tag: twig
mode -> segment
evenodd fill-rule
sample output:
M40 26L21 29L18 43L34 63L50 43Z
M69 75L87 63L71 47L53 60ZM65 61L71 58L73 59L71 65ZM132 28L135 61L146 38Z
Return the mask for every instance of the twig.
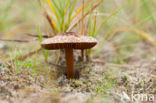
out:
M41 48L40 48L36 50L28 53L29 54L26 54L17 58L20 62L21 61L35 54L40 52L41 50ZM14 60L9 60L7 63L13 62L17 59L12 59Z
M24 40L14 40L4 39L0 39L0 41L4 41L11 42L24 42L27 43L32 41Z
M23 33L20 35L25 35L33 37L40 37L38 35L31 33ZM42 35L43 38L49 38L55 36L53 35ZM0 35L8 35L10 33L0 33Z
M26 35L33 37L39 37L39 35L36 35L28 33L23 33ZM43 38L49 38L54 36L46 35L42 35Z

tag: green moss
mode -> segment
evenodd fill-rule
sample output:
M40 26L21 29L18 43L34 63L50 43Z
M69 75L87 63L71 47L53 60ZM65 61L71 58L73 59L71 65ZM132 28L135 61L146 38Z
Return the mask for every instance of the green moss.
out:
M102 94L103 95L108 94L110 89L114 87L115 84L117 79L116 76L118 72L117 73L118 68L115 68L111 67L109 68L105 68L108 69L104 72L103 73L102 77L97 83L94 88L94 90L95 90L97 94Z

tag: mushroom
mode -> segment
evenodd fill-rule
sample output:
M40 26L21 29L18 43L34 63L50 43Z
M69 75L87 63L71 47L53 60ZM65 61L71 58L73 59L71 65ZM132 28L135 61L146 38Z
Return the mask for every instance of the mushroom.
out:
M44 49L50 50L61 49L65 49L65 55L67 68L66 72L67 70L67 78L74 78L75 73L74 70L74 64L73 53L73 49L79 49L83 50L85 49L89 49L93 47L97 44L97 40L93 38L88 36L84 36L78 35L74 32L65 32L63 33L47 39L42 42L41 45Z

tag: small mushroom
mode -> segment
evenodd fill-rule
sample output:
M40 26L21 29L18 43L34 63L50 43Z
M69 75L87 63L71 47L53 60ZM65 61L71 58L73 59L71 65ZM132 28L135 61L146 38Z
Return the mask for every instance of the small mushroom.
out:
M66 64L67 66L67 78L74 78L74 64L73 53L73 49L79 49L83 50L85 49L89 49L93 47L97 44L97 40L91 37L87 36L82 36L78 35L74 32L65 32L59 35L57 35L51 38L49 38L45 40L41 43L41 46L45 49L50 50L61 49L65 49Z

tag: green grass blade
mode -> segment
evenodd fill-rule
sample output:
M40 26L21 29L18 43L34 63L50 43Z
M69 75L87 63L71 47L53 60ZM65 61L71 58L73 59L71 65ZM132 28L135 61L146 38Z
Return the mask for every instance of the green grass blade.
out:
M8 17L10 9L11 10L13 3L14 5L15 0L11 0L5 9L4 16L3 15L3 20L6 20Z
M151 15L151 19L152 19L152 21L155 28L156 29L156 22L154 16L153 16L152 12L149 6L148 6L148 4L146 0L142 0L143 4L146 9L147 12L148 12L149 15ZM156 31L156 30L155 31Z
M89 36L92 36L92 24L91 19L91 15L90 13L89 22Z
M43 50L41 50L43 55L44 55L45 60L47 63L48 59L49 51L47 50L42 49ZM38 29L38 33L40 44L43 40L42 33L41 34L40 25Z
M96 25L96 16L95 16L93 28L92 35L92 37L95 37Z
M135 27L139 26L148 21L154 16L156 15L156 12L154 13L153 14L146 17L142 20L140 21L136 24L133 26L137 26Z
M97 27L97 32L96 30L95 37L96 37L100 31L103 25L112 17L117 14L118 14L118 12L125 8L129 5L133 3L135 0L131 0L125 4L118 9L114 11L107 17L103 20L101 24Z
M58 13L59 15L61 11L61 10L58 5L55 1L56 0L51 0L53 4L53 5L55 8L55 9Z
M68 17L67 23L66 26L67 24L66 30L69 28L70 22L72 15L73 12L75 8L77 0L74 1L76 2L72 3L72 1L70 4Z

